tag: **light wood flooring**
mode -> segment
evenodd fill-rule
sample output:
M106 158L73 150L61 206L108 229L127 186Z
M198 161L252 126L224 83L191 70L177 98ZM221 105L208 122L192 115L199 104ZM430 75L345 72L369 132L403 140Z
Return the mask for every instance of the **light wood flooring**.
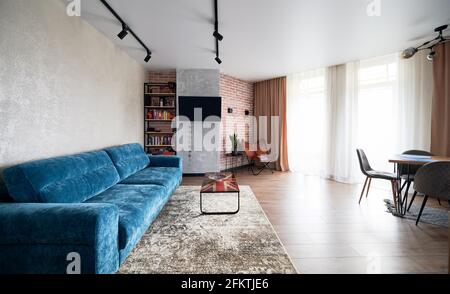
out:
M387 273L448 273L448 229L422 223L415 227L414 221L398 218L387 213L383 200L392 196L387 189L372 187L368 197L358 206L358 200L362 186L342 184L313 177L304 176L296 173L285 173L277 172L273 174L267 171L258 176L253 176L244 168L237 172L238 184L243 185L250 185L257 198L297 268L302 273L308 274ZM183 185L201 185L202 177L189 177L183 177ZM432 200L428 206L438 206L437 201ZM441 208L449 209L448 203L443 203ZM415 203L421 203L422 199L418 196Z

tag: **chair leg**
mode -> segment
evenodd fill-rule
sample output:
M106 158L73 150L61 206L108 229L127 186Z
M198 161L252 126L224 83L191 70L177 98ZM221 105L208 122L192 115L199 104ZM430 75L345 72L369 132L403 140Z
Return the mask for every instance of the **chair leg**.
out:
M415 191L410 201L409 205L407 209L407 211L408 213L414 201L416 196L417 196L417 191Z
M404 207L406 210L408 203L409 190L412 182L410 181L408 181L408 185L407 183L404 199Z
M255 170L252 170L254 176L257 176L263 172L261 171L263 171L267 168L267 164L265 164L261 167L257 167L255 163L255 166L257 169L256 173Z
M428 199L428 196L425 196L420 210L419 213L419 214L416 221L416 227L418 224L420 219L425 206Z
M404 186L409 182L405 181L401 186L401 190L402 190L406 187ZM400 181L401 181L401 180L400 179Z
M368 194L370 189L372 178L369 178L369 180L366 192L366 198L368 198Z
M358 203L360 204L363 197L366 186L369 179L369 177L366 177L366 179L364 183L363 188L361 192L360 198Z

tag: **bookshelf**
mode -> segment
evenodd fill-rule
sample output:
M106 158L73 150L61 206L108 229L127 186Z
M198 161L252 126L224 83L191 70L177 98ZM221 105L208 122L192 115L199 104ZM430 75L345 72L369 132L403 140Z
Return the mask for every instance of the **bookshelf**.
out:
M144 142L145 150L148 154L157 155L176 155L176 153L172 147L172 139L176 132L176 130L172 128L171 124L176 115L176 83L144 83Z

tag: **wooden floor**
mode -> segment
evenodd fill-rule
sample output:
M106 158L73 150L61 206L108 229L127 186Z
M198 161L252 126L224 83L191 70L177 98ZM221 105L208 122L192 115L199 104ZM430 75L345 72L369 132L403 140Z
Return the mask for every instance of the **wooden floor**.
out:
M243 185L250 185L260 203L297 268L302 273L340 273L448 273L448 229L422 223L416 227L413 221L395 217L387 213L382 199L390 198L389 190L371 188L368 199L364 199L359 206L358 201L361 185L348 185L325 180L315 177L309 177L294 173L275 173L265 172L255 177L244 169L237 172L238 184ZM184 177L182 185L201 185L202 177ZM437 202L429 202L429 206L437 206ZM448 203L443 204L443 208L449 209ZM417 203L422 203L418 196Z

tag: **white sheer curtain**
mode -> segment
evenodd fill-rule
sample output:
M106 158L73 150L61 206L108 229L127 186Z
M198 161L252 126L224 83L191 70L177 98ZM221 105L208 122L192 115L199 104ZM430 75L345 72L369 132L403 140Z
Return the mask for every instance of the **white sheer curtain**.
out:
M404 127L403 133L400 129L400 141L402 150L411 149L419 149L429 151L431 146L431 123L432 103L433 81L433 68L432 63L426 59L427 51L420 51L413 59L400 59L399 64L399 107L401 123Z
M358 163L355 157L355 150L357 147L358 115L358 78L359 62L354 62L344 65L329 67L326 72L327 88L327 107L328 119L325 131L327 135L326 145L327 151L323 156L326 160L322 170L322 177L329 178L341 182L356 182L359 178L359 173L357 173Z
M403 60L396 54L330 67L326 69L292 75L287 80L289 162L292 170L311 175L319 175L342 182L350 183L359 182L362 178L357 161L355 149L360 148L365 150L373 168L392 172L393 165L388 163L388 158L394 154L410 149L429 150L431 134L432 64L421 54L410 60Z

